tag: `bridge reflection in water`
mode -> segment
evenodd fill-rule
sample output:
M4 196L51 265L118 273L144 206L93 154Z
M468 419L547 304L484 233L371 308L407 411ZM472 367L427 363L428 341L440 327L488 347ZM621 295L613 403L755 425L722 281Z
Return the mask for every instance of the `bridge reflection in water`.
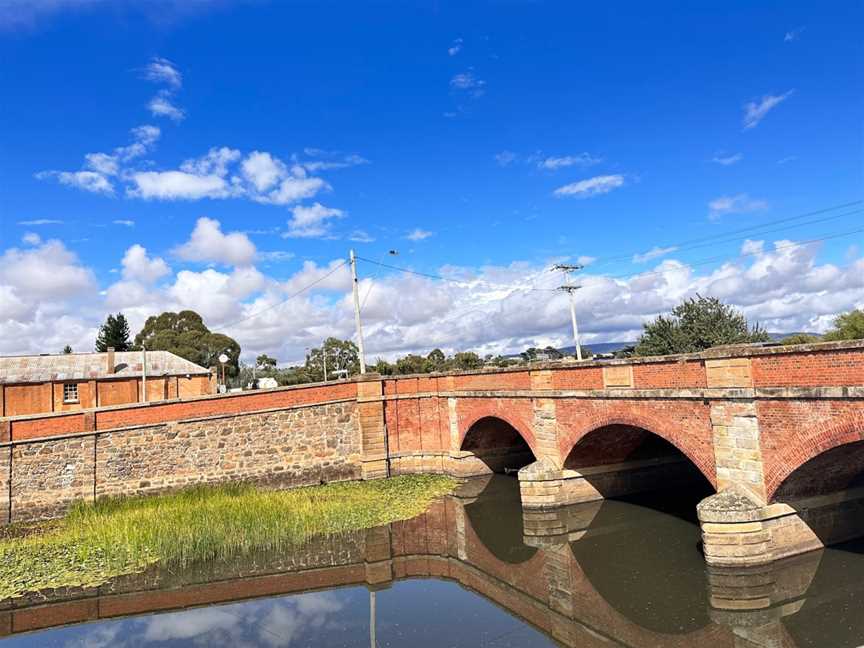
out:
M283 555L254 555L235 562L204 565L181 573L157 571L117 580L97 590L61 592L0 604L0 646L160 646L164 645L315 646L509 646L757 647L857 646L864 642L864 616L858 610L864 591L864 556L858 544L815 552L764 567L738 571L706 568L699 549L700 531L687 501L704 496L698 492L679 492L680 508L653 509L650 501L598 501L547 511L523 511L519 503L518 486L514 478L496 476L471 480L418 518L367 531L322 539Z

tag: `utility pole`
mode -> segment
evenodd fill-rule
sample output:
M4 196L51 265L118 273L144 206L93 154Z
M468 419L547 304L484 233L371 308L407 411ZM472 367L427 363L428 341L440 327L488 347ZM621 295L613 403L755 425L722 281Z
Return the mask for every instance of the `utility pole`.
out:
M326 338L323 344L322 342L322 356L323 364L324 382L327 382L328 378L327 373L327 359Z
M146 384L147 376L147 363L146 348L142 343L142 402L147 403L147 388Z
M569 293L571 319L572 325L575 348L575 354L578 361L583 361L580 345L578 327L575 310L575 293L581 286L570 284L559 286L559 289ZM561 270L569 278L571 273L580 270L585 266L579 265L557 264L551 269L556 270Z
M350 252L350 261L352 277L353 303L354 304L356 328L357 332L360 371L361 375L366 373L366 367L364 346L362 329L360 311L359 290L356 266L356 257L353 248Z

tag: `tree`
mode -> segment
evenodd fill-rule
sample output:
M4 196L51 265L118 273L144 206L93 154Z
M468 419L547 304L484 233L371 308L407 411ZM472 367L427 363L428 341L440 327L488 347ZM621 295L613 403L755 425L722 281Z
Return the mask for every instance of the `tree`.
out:
M446 365L446 356L440 349L436 348L431 351L426 358L427 367L426 371L432 372L444 370Z
M409 354L396 360L396 373L403 375L408 374L427 373L427 359L415 354Z
M644 324L644 331L635 349L636 355L643 356L698 352L715 346L769 341L769 335L758 326L750 329L744 315L715 298L697 297L686 300L675 308L669 316L660 315L652 322Z
M226 364L226 375L237 376L239 372L239 359L241 348L234 339L224 334L211 332L204 323L200 315L193 311L186 310L178 312L164 312L157 316L149 316L144 326L135 338L135 349L166 350L207 368L219 365L218 358L223 352L230 359Z
M116 351L127 351L131 349L130 336L130 331L128 322L122 312L115 315L109 314L106 319L105 323L101 325L95 344L95 350L98 352L106 352L108 348L112 348Z
M822 339L820 336L803 333L797 333L788 336L780 340L780 343L784 345L788 345L809 344L821 341Z
M372 369L374 372L380 375L385 376L393 375L396 369L388 362L382 358L376 358L376 362Z
M336 377L337 373L344 370L347 378L359 373L359 353L356 344L349 340L340 340L331 336L325 340L321 347L311 349L306 361L305 367L306 371L313 381L318 382L325 380L324 369L326 356L327 379Z
M263 371L273 371L276 369L278 362L275 358L271 357L266 354L262 354L256 357L256 369Z
M453 362L454 368L462 370L470 370L479 368L483 366L483 361L475 352L459 352L454 355Z
M71 346L67 344L64 348L63 350L63 354L69 354L73 353L73 350Z
M834 329L825 334L823 339L827 341L849 340L864 339L864 310L856 309L847 313L839 315L834 322Z

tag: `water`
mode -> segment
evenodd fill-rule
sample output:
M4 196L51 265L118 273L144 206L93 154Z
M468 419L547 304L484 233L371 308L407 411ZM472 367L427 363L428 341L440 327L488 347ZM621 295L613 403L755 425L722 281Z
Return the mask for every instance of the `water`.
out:
M323 538L287 555L252 555L229 564L210 564L180 573L160 571L119 579L93 592L58 592L36 601L0 604L0 648L235 646L249 648L296 646L336 647L377 646L506 648L543 646L730 647L782 646L855 647L864 643L864 542L805 555L770 567L741 571L707 570L699 550L699 529L692 516L696 492L574 506L552 513L522 513L515 479L497 477L472 481L416 519L337 538Z

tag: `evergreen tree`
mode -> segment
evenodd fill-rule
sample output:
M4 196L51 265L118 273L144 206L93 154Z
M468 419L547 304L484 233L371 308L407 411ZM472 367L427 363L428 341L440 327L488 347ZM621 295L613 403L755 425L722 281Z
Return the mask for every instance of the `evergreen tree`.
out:
M652 322L644 325L644 331L635 349L636 355L645 356L698 352L715 346L769 341L769 335L758 326L750 329L744 315L715 298L708 298L697 295L696 298L686 300L674 309L670 316L660 316Z
M128 322L122 312L115 315L109 314L106 319L105 323L101 326L96 340L95 349L98 352L104 352L113 347L115 351L127 351L131 350L130 333Z
M73 353L73 350L71 346L70 345L66 345L63 350L63 354L69 354Z
M864 310L856 309L847 313L839 315L834 322L835 328L827 333L823 339L828 341L864 339Z

